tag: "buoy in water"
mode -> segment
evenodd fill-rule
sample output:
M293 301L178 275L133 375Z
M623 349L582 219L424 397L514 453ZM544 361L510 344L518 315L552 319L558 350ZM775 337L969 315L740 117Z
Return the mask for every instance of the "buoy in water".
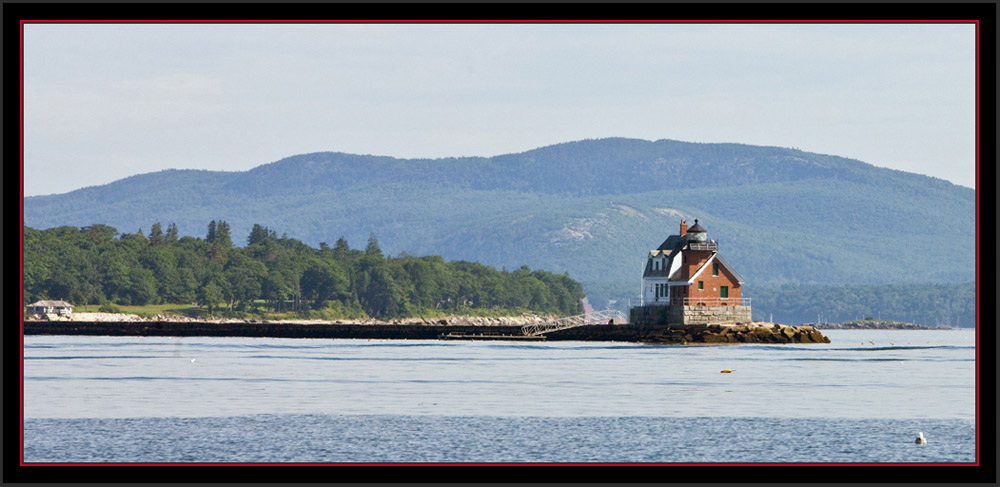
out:
M721 371L719 372L721 373L732 373L732 370L730 369L725 369Z
M924 437L922 432L919 432L917 437L915 441L916 444L926 444L928 440Z

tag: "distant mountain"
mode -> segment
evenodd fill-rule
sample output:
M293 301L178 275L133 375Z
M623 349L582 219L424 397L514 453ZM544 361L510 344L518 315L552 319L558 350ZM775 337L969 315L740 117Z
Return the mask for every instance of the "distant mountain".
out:
M564 143L520 153L484 158L407 159L328 152L293 156L243 172L170 170L140 175L63 194L24 198L24 224L33 228L104 223L124 232L147 231L154 222L177 223L182 234L204 237L209 220L227 220L239 245L256 222L313 245L343 236L358 249L373 231L386 253L434 254L513 269L523 264L555 272L568 272L600 301L638 295L640 274L647 251L678 231L680 220L698 218L727 260L746 278L748 288L797 284L821 285L973 282L975 278L975 191L935 178L872 166L861 161L785 148L612 138Z

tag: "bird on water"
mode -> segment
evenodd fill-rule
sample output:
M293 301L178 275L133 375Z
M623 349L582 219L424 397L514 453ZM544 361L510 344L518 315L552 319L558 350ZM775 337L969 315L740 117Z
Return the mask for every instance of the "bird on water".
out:
M916 444L926 444L927 440L924 436L922 432L919 432L917 437L915 441Z

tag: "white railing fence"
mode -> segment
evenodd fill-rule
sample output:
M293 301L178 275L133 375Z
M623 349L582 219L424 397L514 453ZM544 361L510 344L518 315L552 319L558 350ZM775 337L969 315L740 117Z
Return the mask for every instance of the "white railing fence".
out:
M591 324L606 324L610 321L616 322L620 324L627 321L625 314L618 310L610 309L586 314L567 317L541 323L526 325L522 327L522 333L526 336L534 336L549 332L580 326Z
M683 298L682 304L685 306L751 306L751 297L742 297L740 298Z

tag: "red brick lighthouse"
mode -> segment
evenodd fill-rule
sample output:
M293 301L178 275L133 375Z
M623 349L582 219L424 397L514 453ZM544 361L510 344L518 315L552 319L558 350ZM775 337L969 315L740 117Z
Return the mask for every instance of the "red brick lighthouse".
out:
M694 225L689 228L686 220L681 220L679 234L671 235L657 248L649 252L642 277L641 306L630 310L630 322L640 319L646 321L664 322L668 324L730 324L751 322L750 300L742 296L743 279L719 253L717 242L707 239L707 232L696 219Z

